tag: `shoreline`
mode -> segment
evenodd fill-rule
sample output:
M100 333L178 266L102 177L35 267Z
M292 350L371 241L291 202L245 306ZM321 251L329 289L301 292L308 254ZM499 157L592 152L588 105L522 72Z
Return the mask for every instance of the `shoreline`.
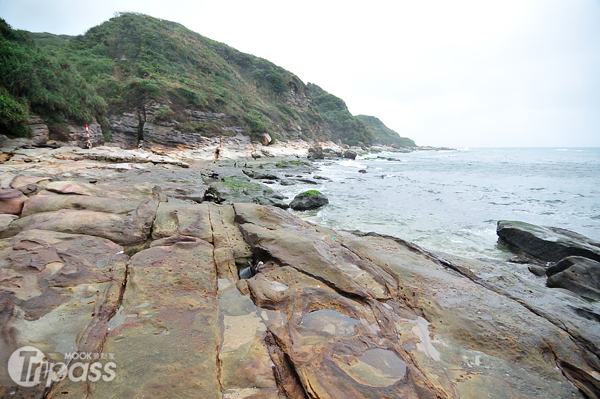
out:
M273 169L289 180L316 180L317 163L297 158L246 158L227 159L214 163L135 151L63 149L18 149L10 160L0 165L3 206L22 204L21 208L0 216L0 316L5 327L3 361L24 346L33 347L53 363L65 361L65 353L108 354L114 356L115 380L66 379L27 389L28 397L80 396L82 392L90 398L131 395L132 389L150 396L247 398L259 396L269 398L308 396L306 386L318 397L448 397L479 398L482 384L491 397L535 397L582 397L600 368L585 361L600 354L600 336L594 316L600 313L599 305L560 289L546 287L514 272L520 265L442 255L396 237L379 234L340 231L304 221L290 212L254 203L279 201L274 190L259 181L271 181ZM6 396L24 391L0 367L0 394ZM239 272L252 265L255 271L241 280ZM148 358L161 358L158 366L146 363ZM551 349L554 362L544 355Z

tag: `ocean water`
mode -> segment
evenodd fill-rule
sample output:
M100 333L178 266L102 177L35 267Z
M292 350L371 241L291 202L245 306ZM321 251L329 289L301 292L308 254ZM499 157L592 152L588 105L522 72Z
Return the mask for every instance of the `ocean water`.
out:
M307 189L317 189L328 196L330 204L317 211L297 212L302 218L337 229L373 231L398 237L414 242L428 249L474 258L485 257L507 259L511 254L497 244L496 227L497 220L517 220L535 224L567 228L600 241L600 148L473 148L454 151L423 151L404 154L394 153L370 154L353 160L323 161L317 164L320 170L314 174L328 177L332 181L320 181L319 187L313 185L273 187L291 197ZM394 159L364 159L377 156ZM365 169L367 173L359 173L359 169Z

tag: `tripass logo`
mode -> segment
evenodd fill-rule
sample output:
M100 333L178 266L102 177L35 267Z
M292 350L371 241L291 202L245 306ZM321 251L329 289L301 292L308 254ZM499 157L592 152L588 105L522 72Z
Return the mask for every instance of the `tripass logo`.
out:
M15 351L9 358L8 367L9 374L13 381L17 384L24 387L34 387L45 381L47 388L53 383L64 379L68 376L71 381L76 382L87 380L93 382L99 381L101 377L106 382L112 381L115 377L116 363L111 361L105 364L97 361L93 363L76 362L67 366L67 364L62 362L52 363L47 361L46 357L41 351L34 347L26 346ZM85 353L73 353L65 355L65 361L74 360L81 360L114 359L114 354L107 354Z

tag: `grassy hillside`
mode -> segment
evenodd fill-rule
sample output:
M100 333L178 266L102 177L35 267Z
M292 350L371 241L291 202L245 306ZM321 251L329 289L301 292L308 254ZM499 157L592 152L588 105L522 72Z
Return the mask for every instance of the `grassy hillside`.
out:
M351 115L343 101L314 85L306 85L297 76L264 59L240 52L224 44L213 41L189 30L180 24L134 13L123 13L76 37L12 30L2 19L0 26L0 132L11 136L27 134L27 116L29 112L38 114L58 128L66 118L82 123L97 119L109 139L111 127L107 117L130 113L138 117L141 123L146 121L176 125L181 132L197 132L205 136L229 134L222 127L240 127L248 136L268 132L277 139L300 138L307 140L338 139L347 144L371 144L377 141L376 134L361 120ZM226 116L201 122L192 116L194 111L221 113Z
M343 100L333 95L328 93L315 84L308 83L308 87L311 93L313 99L313 103L326 120L332 132L332 140L340 140L345 143L351 145L356 145L361 142L368 145L373 144L376 140L376 135L360 120L351 114Z
M323 121L318 112L311 108L301 109L290 104L290 95L308 95L306 85L296 76L266 60L242 53L224 44L213 41L187 29L179 24L133 13L125 13L89 30L84 34L75 38L45 34L32 34L39 47L66 58L107 102L110 113L132 112L144 116L150 105L159 103L163 106L154 116L160 119L177 121L179 130L186 132L198 131L207 135L222 134L221 124L245 126L248 134L267 132L275 135L299 125L306 131L314 130L315 125ZM184 109L224 113L229 117L226 121L197 124L184 113ZM318 139L322 137L307 137L307 139Z
M399 147L416 147L415 142L409 138L401 137L398 133L384 125L379 119L373 116L359 115L355 117L362 122L377 136L376 143L391 146L393 143Z
M12 29L4 20L0 19L0 133L24 137L29 134L27 121L30 112L44 116L51 128L59 128L65 119L71 119L82 123L94 119L106 123L105 115L107 110L106 102L102 99L73 66L60 53L56 54L48 53L39 49L30 37L28 32Z

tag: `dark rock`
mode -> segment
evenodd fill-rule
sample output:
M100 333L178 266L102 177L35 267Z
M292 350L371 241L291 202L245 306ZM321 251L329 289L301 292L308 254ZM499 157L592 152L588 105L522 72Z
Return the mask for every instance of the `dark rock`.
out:
M542 227L526 223L514 221L504 221L500 220L497 226L497 233L499 237L499 242L515 252L521 252L544 261L557 262L566 257L571 256L580 256L600 261L600 243L580 234L564 229L553 227Z
M255 199L254 197L254 202L260 205L269 205L277 207L283 209L287 209L291 206L290 205L284 202L279 199L272 197L256 197Z
M314 181L309 179L299 178L300 179L295 179L300 182L310 184L316 185L320 184Z
M311 159L323 159L325 158L323 150L323 148L319 146L313 146L315 147L310 147L308 150L308 158Z
M362 173L364 174L368 172L364 169L362 169L357 172Z
M537 276L545 276L546 274L546 270L544 267L536 265L529 265L528 268L529 271L533 274Z
M565 258L555 265L551 267L545 272L548 277L547 286L553 288L561 288L566 289L586 298L597 301L600 300L600 263L594 260L576 256Z
M279 178L277 175L268 173L255 173L253 178L261 180L279 180Z
M354 160L356 158L357 154L356 152L349 150L344 153L344 157L349 159L353 159Z
M297 195L290 204L290 207L295 210L309 210L318 208L325 205L329 203L328 198L324 195L320 193L316 194L316 193L305 192Z

